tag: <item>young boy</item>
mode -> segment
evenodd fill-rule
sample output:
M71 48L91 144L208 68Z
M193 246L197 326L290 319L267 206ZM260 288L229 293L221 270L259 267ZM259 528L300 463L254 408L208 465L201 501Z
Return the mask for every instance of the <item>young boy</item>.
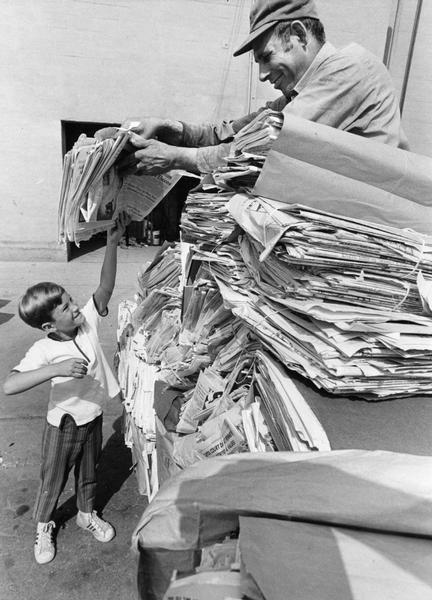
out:
M90 532L99 541L108 543L115 535L114 528L98 516L94 510L96 487L96 469L102 446L102 405L108 397L113 399L119 392L119 387L103 353L98 337L97 328L101 317L108 314L107 306L114 288L117 266L117 246L128 222L127 216L121 213L114 226L107 234L107 244L98 288L81 311L66 290L57 284L45 282L30 287L21 299L19 305L19 315L27 324L45 331L46 337L34 343L20 363L9 374L4 384L5 394L16 394L30 389L51 379L51 389L46 422L42 443L41 479L33 516L38 525L34 550L35 560L40 564L49 563L56 556L53 532L55 524L52 518L72 466L74 470L78 512L77 525Z

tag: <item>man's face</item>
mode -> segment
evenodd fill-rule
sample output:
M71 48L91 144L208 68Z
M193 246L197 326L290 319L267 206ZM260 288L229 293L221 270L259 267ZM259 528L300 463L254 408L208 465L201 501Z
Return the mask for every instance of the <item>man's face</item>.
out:
M274 36L272 30L259 37L254 49L254 57L259 66L259 77L261 81L269 81L275 89L280 90L284 95L288 97L297 83L310 65L312 58L309 54L307 45L302 44L298 36L292 34L288 44L281 41L278 37Z
M84 318L79 308L67 292L63 292L61 302L52 312L51 315L52 319L52 323L58 333L71 334L83 323Z

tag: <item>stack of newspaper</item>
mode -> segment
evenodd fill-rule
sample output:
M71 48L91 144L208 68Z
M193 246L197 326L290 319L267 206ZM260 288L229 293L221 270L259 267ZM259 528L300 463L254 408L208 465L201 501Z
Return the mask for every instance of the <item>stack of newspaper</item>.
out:
M190 192L186 200L186 207L182 215L181 222L182 238L184 242L197 243L202 242L207 245L215 245L221 242L225 238L230 235L235 227L235 222L228 211L227 206L229 199L234 195L233 191L224 192L220 190L214 191L204 191Z
M267 155L273 144L274 140L276 140L279 134L283 124L283 117L282 113L269 109L265 109L258 114L254 119L237 133L234 138L235 148L238 153L247 153L261 155Z
M59 242L75 242L78 246L81 241L89 240L92 236L113 226L114 220L119 212L124 211L129 214L134 221L142 221L164 197L183 175L192 175L181 171L172 171L164 175L152 176L142 176L130 175L120 178L115 164L128 140L129 131L119 129L117 137L98 141L82 134L74 145L72 149L65 154L58 212L58 234Z
M176 342L180 327L181 299L179 288L180 283L181 261L178 245L165 243L151 263L144 266L138 277L139 293L134 301L126 300L119 303L117 337L118 342L117 359L117 371L125 412L125 442L131 449L136 463L140 492L151 496L157 489L156 472L151 470L151 456L155 461L155 438L154 385L158 376L159 364L163 353Z
M283 114L267 109L257 115L254 120L238 132L234 139L234 154L226 159L226 166L220 167L211 174L204 177L200 185L200 189L190 193L187 199L181 222L182 238L185 242L197 243L201 242L206 245L216 245L229 237L235 229L235 222L227 209L227 204L236 191L251 192L261 171L267 155L279 133L283 123Z
M99 142L82 134L69 152L65 153L59 207L59 241L79 241L90 237L99 231L103 231L112 226L115 209L115 201L120 188L120 179L111 168L127 142L128 135L126 131L120 133L116 139L109 139Z
M203 192L190 194L182 221L183 236L189 241L189 259L183 262L182 279L188 283L183 292L183 307L179 335L163 353L157 378L178 392L177 418L170 422L170 452L163 450L163 463L183 468L208 457L242 452L311 451L351 447L339 432L331 407L347 417L343 423L351 434L353 414L360 414L366 423L373 405L374 415L389 403L351 402L347 399L398 400L432 394L432 322L432 228L427 220L420 224L421 210L429 215L430 189L426 160L421 159L412 167L412 158L379 144L376 153L392 157L380 172L367 163L370 154L363 149L353 164L349 145L363 144L354 136L341 132L343 140L333 144L319 126L303 141L304 128L286 118L283 126L290 125L290 153L281 157L285 146L283 132L260 169L262 174L252 194L247 185L237 187L234 179L223 179L226 168L214 173L212 181L202 181ZM322 185L309 185L311 173L316 179L322 171ZM349 173L368 180L368 185L348 178ZM418 225L415 230L394 225L396 220L403 224ZM163 432L159 440L163 448L169 448ZM280 164L286 165L290 175L289 183ZM400 192L401 200L387 189ZM338 211L326 211L326 203ZM366 435L359 442L370 444ZM404 185L407 177L413 185Z

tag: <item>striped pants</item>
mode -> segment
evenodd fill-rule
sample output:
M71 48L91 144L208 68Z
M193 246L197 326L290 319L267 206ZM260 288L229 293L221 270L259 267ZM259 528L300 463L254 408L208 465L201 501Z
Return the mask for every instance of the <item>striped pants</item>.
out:
M96 492L96 469L102 446L102 414L86 425L77 426L73 418L69 415L64 415L59 427L46 423L42 441L42 453L41 480L33 514L34 519L38 522L47 522L51 520L57 505L58 500L66 484L70 470L74 466L75 488L78 510L85 512L93 511Z

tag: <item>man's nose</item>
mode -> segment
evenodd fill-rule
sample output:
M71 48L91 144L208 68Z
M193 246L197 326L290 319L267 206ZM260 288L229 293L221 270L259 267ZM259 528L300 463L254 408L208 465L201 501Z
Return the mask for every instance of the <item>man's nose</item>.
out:
M268 79L270 73L270 69L267 66L260 63L259 66L259 77L260 81L264 82L265 81Z

